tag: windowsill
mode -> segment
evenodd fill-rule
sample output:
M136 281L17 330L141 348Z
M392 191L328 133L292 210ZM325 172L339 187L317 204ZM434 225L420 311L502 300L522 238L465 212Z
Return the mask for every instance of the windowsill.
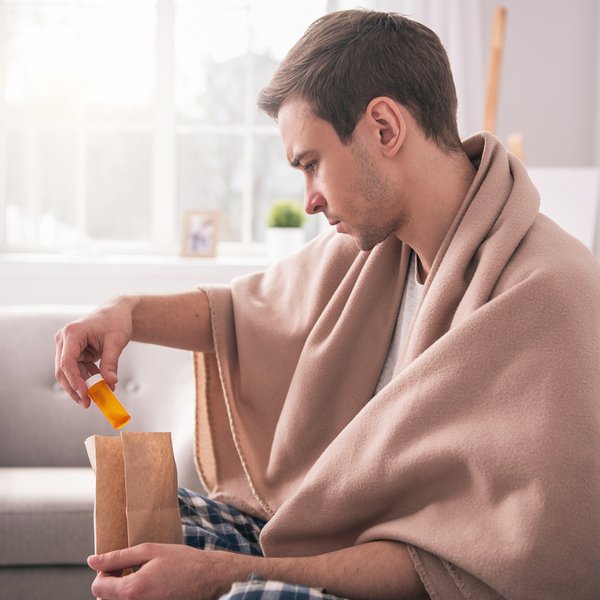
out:
M34 263L84 265L88 264L101 265L210 265L237 266L255 266L259 268L265 268L271 264L267 256L238 256L218 255L214 257L194 257L170 255L118 254L97 255L93 254L57 253L0 253L0 262L7 263L21 263L30 264Z
M38 251L29 248L25 251L0 251L0 262L61 264L76 264L171 265L199 264L253 266L264 267L269 265L267 246L263 243L244 244L240 243L222 242L217 245L217 255L213 257L201 256L183 256L174 251L161 254L136 250L132 245L132 251L121 252L114 248L112 253L107 247L98 246L90 249L55 251Z
M132 293L169 293L185 291L201 285L227 285L237 277L264 270L271 264L267 256L241 256L185 257L174 255L124 255L112 254L100 255L44 253L0 253L0 305L55 304L96 305L117 295Z

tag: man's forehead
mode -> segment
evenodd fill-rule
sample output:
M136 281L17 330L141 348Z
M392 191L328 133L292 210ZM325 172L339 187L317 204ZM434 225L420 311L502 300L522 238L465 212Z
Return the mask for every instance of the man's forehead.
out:
M278 114L278 122L280 134L284 145L286 156L292 166L297 166L304 156L312 149L310 145L311 131L317 120L307 103L301 100L288 100L281 107Z
M301 154L306 155L310 151L333 142L339 142L339 138L332 124L314 114L309 103L302 100L289 100L282 105L278 114L278 122L280 134L284 144L286 155L290 163L294 163L294 157Z
M301 98L293 97L283 102L278 111L277 120L280 121L282 117L292 116L303 119L312 119L316 118L311 106L308 102Z

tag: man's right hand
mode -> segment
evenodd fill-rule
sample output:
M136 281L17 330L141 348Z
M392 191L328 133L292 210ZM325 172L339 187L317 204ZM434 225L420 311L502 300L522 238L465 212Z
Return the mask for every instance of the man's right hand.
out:
M102 305L88 315L66 326L55 335L56 350L55 365L55 374L56 378L71 398L87 408L90 404L84 377L86 363L94 363L100 360L100 372L113 391L118 379L118 361L122 351L132 338L133 330L133 311L135 304L134 297L121 296Z
M140 295L120 296L105 303L88 315L66 326L56 334L55 376L70 397L87 408L90 403L84 378L87 372L85 365L100 360L100 372L112 390L117 382L118 360L123 350L130 340L201 352L214 352L209 302L206 293L199 288L188 292L160 295Z

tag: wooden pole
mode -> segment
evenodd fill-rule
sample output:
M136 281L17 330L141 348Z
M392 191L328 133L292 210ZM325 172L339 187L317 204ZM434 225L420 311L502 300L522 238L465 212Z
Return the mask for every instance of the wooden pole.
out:
M483 128L491 133L495 133L499 92L501 65L507 9L498 5L494 10L488 69L488 74L484 124Z
M525 165L525 158L523 137L521 133L516 132L508 135L508 147L509 151L516 155Z

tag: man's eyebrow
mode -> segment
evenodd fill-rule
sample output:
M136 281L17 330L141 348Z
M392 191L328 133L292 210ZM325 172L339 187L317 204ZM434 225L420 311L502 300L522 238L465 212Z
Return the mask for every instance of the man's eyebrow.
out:
M295 156L290 162L290 166L294 168L298 168L299 167L301 162L310 152L311 151L305 151Z

